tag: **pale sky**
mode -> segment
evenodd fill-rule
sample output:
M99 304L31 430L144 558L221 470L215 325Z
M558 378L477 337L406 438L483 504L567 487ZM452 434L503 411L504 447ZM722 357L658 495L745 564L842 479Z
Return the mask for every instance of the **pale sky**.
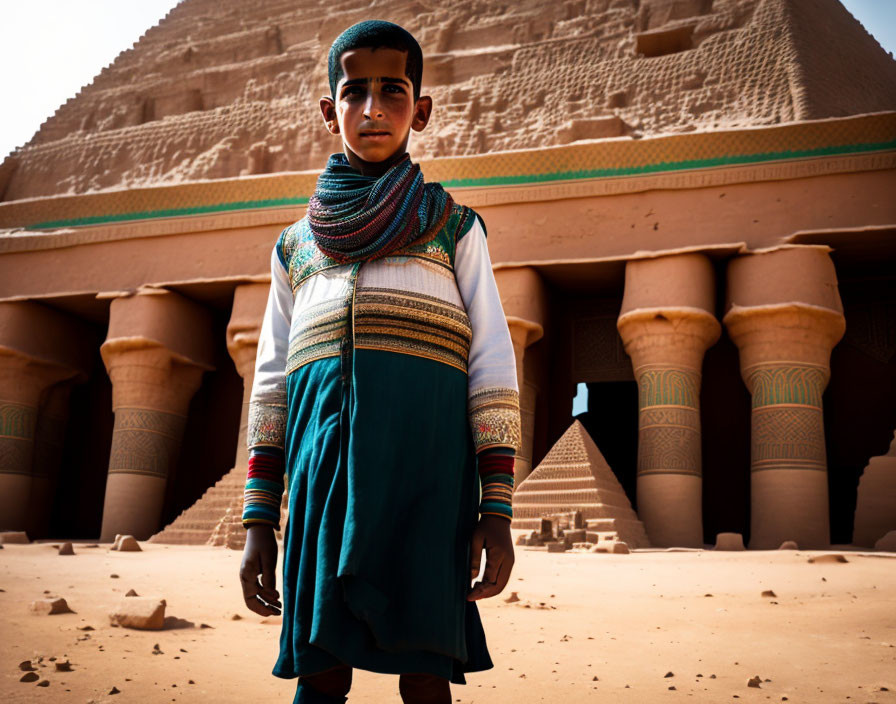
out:
M0 162L12 150L28 141L44 121L124 50L131 47L147 29L154 25L176 4L178 0L0 0L0 66L5 67L0 76L0 96L4 97L0 110ZM896 56L896 0L843 0L844 5L857 17L886 50Z

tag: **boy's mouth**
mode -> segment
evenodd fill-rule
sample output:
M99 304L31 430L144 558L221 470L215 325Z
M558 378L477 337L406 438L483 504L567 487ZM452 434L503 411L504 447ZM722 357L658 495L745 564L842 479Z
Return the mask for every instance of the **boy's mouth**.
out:
M360 136L364 138L377 139L383 139L390 136L390 132L383 130L364 130L359 133Z

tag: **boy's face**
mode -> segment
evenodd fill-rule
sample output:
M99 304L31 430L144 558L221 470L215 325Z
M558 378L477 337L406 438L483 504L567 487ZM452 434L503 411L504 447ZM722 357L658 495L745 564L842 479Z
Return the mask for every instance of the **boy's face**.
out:
M336 96L322 98L319 105L329 132L341 135L344 150L350 164L363 173L377 176L382 174L406 152L410 129L420 131L427 125L432 105L431 99L425 95L414 101L412 81L405 75L407 52L386 48L358 48L346 52L340 57L344 76L338 81Z

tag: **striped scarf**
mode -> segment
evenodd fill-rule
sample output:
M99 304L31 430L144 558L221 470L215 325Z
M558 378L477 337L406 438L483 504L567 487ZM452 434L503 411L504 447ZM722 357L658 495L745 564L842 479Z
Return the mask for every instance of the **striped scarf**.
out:
M408 153L379 178L363 175L351 166L343 153L331 154L325 169L318 178L316 188L308 204L307 221L318 248L326 255L341 263L380 258L414 242L425 242L433 238L447 221L453 205L452 197L436 182L425 184L418 165L412 162Z

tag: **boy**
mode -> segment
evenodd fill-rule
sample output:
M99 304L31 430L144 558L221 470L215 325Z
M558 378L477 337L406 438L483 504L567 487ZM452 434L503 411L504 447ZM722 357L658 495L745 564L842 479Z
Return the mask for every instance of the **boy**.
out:
M449 681L464 684L464 673L492 668L475 600L499 594L507 584L514 559L510 530L513 459L521 435L514 352L490 265L482 223L471 209L456 205L438 183L426 183L406 152L410 130L422 131L431 115L432 98L420 95L422 53L414 37L392 22L368 21L349 28L335 40L328 57L331 96L319 100L327 130L342 137L343 152L331 155L303 219L282 231L272 253L272 285L261 330L249 414L249 467L242 524L249 530L239 577L248 608L262 615L280 614L281 603L274 585L283 472L288 476L290 516L284 534L283 623L274 676L298 679L295 704L345 703L353 667L399 675L399 691L405 704L450 703ZM469 582L478 576L482 549L487 552L483 578L470 589Z

